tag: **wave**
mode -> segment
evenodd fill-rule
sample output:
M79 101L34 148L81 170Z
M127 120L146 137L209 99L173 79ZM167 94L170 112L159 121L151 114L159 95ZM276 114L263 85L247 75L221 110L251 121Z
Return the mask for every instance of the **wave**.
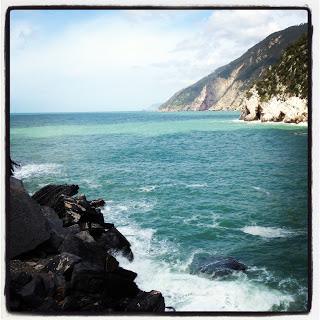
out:
M14 177L18 178L19 179L27 179L31 177L38 177L46 175L60 175L61 173L62 165L57 164L53 163L45 163L41 164L30 164L19 166L21 167L16 167L14 173Z
M146 186L139 188L140 193L141 192L145 192L148 193L153 191L158 187L155 185L149 185L151 186Z
M106 203L103 209L103 213L108 215L106 216L107 221L110 217L114 217L119 215L120 214L125 213L146 212L150 211L154 208L155 202L145 201L146 200L136 201L132 200L121 202L110 200L105 202Z
M286 229L274 227L253 226L252 226L246 226L240 230L244 232L245 233L250 234L255 236L259 236L265 238L282 238L290 236L294 234L294 232Z
M86 183L90 189L97 189L102 187L102 185L93 181L94 180L84 179L83 178L82 182Z
M158 239L156 230L149 228L142 228L127 214L122 214L134 212L134 208L130 204L137 203L133 201L128 201L122 204L115 202L108 202L103 211L107 216L108 221L116 223L118 229L130 241L135 258L132 263L120 255L116 257L123 268L137 272L136 284L144 291L157 290L161 291L165 299L166 305L174 307L178 311L267 311L276 306L286 309L294 301L293 297L277 289L270 289L263 283L258 283L248 279L246 275L240 276L235 280L211 280L194 275L188 274L188 266L192 260L194 254L198 252L191 252L187 260L183 261L172 257L177 257L181 251L179 244Z
M260 187L253 186L252 188L263 193L267 195L270 195L270 192Z
M239 278L235 280L211 280L187 273L186 266L189 264L184 261L177 261L172 265L158 257L162 257L168 253L180 249L169 243L159 244L155 238L155 231L151 229L142 229L133 224L118 228L126 236L127 236L132 245L132 249L135 255L134 261L130 263L124 258L120 256L117 257L122 267L132 270L138 273L136 281L137 285L143 290L148 291L155 289L161 291L165 298L166 305L174 307L178 311L266 311L270 310L275 306L280 306L287 308L290 303L294 301L293 297L278 290L269 288L262 283L256 283L250 280L245 276Z
M208 186L208 184L206 183L199 184L195 183L196 184L186 184L185 186L189 188L207 188Z

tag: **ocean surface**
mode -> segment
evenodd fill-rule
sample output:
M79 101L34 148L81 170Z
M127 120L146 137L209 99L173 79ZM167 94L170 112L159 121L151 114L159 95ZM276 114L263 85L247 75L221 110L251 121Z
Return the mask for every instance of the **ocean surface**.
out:
M121 112L115 113L11 114L11 157L22 165L14 174L22 180L30 194L49 183L70 183L79 184L81 193L86 194L88 199L102 197L107 201L103 212L107 222L113 222L131 243L135 259L131 264L120 256L121 265L138 273L137 285L145 291L156 289L163 293L167 305L179 311L305 311L307 306L308 262L307 242L308 196L307 127L298 125L249 123L238 121L239 112L162 113L144 112ZM237 273L213 280L202 275L190 274L190 265L195 255L208 255L231 256L248 266L247 273Z

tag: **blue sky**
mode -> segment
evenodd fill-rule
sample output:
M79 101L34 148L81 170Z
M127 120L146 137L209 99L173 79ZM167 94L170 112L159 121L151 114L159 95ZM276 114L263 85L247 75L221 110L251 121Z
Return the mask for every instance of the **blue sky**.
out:
M250 47L271 33L293 25L307 22L307 12L302 10L186 10L62 10L15 10L11 12L10 49L11 87L11 112L76 112L141 110L155 103L164 102L177 91L193 83L223 65L238 57Z

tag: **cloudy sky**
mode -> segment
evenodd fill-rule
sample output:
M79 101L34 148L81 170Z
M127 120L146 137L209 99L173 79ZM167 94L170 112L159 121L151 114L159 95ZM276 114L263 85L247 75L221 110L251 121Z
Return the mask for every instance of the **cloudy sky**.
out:
M128 10L71 10L15 10L11 12L10 50L11 84L11 112L65 112L139 110L146 108L152 104L164 102L177 91L189 85L223 65L238 57L250 47L272 33L292 25L296 25L307 21L307 12L294 10L174 10L170 11L156 10L151 11L145 10L136 11Z

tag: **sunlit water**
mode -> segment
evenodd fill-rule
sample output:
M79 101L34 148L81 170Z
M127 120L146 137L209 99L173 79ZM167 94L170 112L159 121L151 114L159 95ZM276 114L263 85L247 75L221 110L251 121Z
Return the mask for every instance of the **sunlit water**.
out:
M307 306L307 272L308 268L307 249L307 127L294 125L246 123L237 121L239 114L233 112L165 113L132 112L128 113L49 114L41 115L11 115L11 154L13 159L23 165L15 174L21 178L30 193L49 183L73 183L81 185L80 192L91 198L103 197L107 202L104 212L107 222L114 222L132 244L135 259L132 264L119 256L120 264L138 273L137 283L142 290L158 289L165 296L166 304L179 310L228 311L276 311L280 310L303 311ZM189 267L194 254L205 253L234 257L249 266L248 272L213 280L189 273Z

